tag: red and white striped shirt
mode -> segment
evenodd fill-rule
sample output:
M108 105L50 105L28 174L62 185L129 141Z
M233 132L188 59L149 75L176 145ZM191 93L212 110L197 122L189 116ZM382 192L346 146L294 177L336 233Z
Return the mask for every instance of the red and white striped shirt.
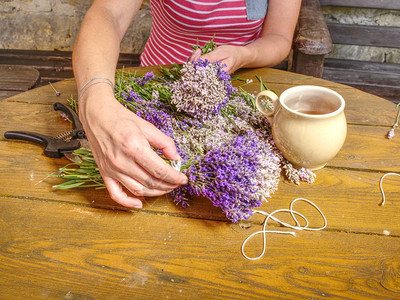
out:
M251 43L259 37L264 19L256 20L248 20L246 12L246 0L151 0L152 27L149 39L141 56L141 60L142 66L157 65L186 62L191 55L193 51L191 47L197 44L197 39L201 46L212 39L215 34L214 42L218 45L228 44L231 45L245 45Z

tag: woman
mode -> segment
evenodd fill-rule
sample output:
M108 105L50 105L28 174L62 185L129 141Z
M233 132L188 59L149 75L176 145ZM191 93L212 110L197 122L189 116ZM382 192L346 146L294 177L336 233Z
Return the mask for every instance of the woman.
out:
M101 174L112 199L123 206L138 208L142 207L141 198L145 196L158 196L169 192L178 186L187 182L186 176L163 161L150 147L159 148L169 160L180 160L172 139L163 134L151 124L124 108L114 97L112 87L119 54L119 45L127 29L140 8L142 0L95 0L84 19L74 47L73 56L74 73L79 93L79 114ZM153 23L150 37L141 58L142 65L151 65L177 63L200 57L200 51L192 52L191 47L199 41L201 45L213 38L219 47L201 57L213 61L222 61L230 73L242 67L258 67L275 65L287 57L291 47L292 39L302 0L230 0L151 0ZM127 194L122 186L131 192Z

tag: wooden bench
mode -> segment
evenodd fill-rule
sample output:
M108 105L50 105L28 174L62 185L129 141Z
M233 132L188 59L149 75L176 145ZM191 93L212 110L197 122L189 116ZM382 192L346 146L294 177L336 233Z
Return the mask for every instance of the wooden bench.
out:
M400 101L400 63L374 62L350 59L322 58L320 53L314 53L312 47L302 45L303 39L301 37L307 34L311 34L314 27L321 26L313 19L314 11L320 11L317 1L311 0L303 0L303 5L309 8L308 14L304 16L304 9L299 21L300 28L300 39L294 41L294 49L298 49L301 53L299 62L294 66L293 70L300 73L311 75L352 86L370 93L383 97L396 103ZM333 44L368 46L381 47L400 48L400 27L357 25L326 23ZM321 6L335 6L359 8L374 8L390 10L400 10L400 0L319 0ZM329 45L329 37L323 36L322 39Z
M23 66L37 70L38 74L40 74L40 81L34 86L42 86L47 84L50 82L54 82L73 77L72 64L72 52L68 51L51 51L29 50L0 49L0 66L5 65L19 66ZM119 59L118 64L118 68L139 66L140 63L138 54L129 54L121 53ZM27 80L22 78L21 78L21 80Z
M29 66L9 65L0 65L0 100L6 98L7 98L19 93L24 92L34 87L39 83L40 79L40 75L38 71L34 68Z

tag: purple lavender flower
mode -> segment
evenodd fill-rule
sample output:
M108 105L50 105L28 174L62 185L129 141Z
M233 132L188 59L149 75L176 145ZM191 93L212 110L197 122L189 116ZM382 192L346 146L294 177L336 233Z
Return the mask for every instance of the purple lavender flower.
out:
M172 125L173 119L171 115L164 111L156 108L154 107L149 107L147 108L137 112L136 114L140 117L151 123L157 128L161 131L168 136L173 137L173 130Z
M189 183L185 186L179 188L171 193L175 198L176 203L188 203L187 196L202 195L211 200L214 206L221 208L229 220L236 222L243 219L248 219L252 214L252 209L261 205L262 201L257 193L260 187L260 176L259 172L262 166L262 162L257 154L259 147L259 140L253 133L249 132L237 136L229 142L208 152L203 156L197 157L197 161L193 162L190 167L186 172L189 178Z
M253 154L257 147L256 140L246 136L239 135L231 144L225 145L225 147L216 149L207 153L199 168L199 173L203 175L202 181L209 182L202 189L202 194L207 197L213 202L214 206L220 207L227 217L233 222L237 222L243 219L248 219L252 212L252 208L257 207L261 205L261 201L253 196L256 192L256 184L253 180L257 175L257 171L259 163Z
M155 76L153 72L147 72L144 76L138 79L138 84L143 87L146 83L155 77Z
M141 97L138 92L132 91L125 91L127 92L123 92L119 95L121 96L124 103L121 104L124 104L126 107L126 104L133 102L135 103L140 102L138 103L143 103L144 100Z

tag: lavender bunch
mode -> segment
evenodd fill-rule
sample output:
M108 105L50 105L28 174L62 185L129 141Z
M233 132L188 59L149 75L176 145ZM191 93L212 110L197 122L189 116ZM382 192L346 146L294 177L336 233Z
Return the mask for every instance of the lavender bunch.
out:
M181 169L189 178L189 182L171 192L174 202L183 206L188 206L190 197L195 195L207 197L215 206L220 208L233 223L252 216L252 210L260 205L277 190L282 168L290 181L297 183L301 181L313 182L315 175L307 170L297 170L286 161L279 150L275 146L267 119L255 109L254 96L241 89L236 89L232 85L230 76L219 62L214 63L199 59L180 66L176 65L170 68L162 68L160 77L150 72L144 76L123 72L116 77L115 96L121 104L142 118L150 122L160 130L175 140L177 150L182 158ZM86 161L81 170L79 163L72 167L61 169L58 176L70 181L55 187L66 189L79 186L93 186L84 182L91 181L98 187L103 183L94 159L89 161L90 167ZM86 176L85 170L90 170L90 176ZM154 149L161 155L160 151Z

